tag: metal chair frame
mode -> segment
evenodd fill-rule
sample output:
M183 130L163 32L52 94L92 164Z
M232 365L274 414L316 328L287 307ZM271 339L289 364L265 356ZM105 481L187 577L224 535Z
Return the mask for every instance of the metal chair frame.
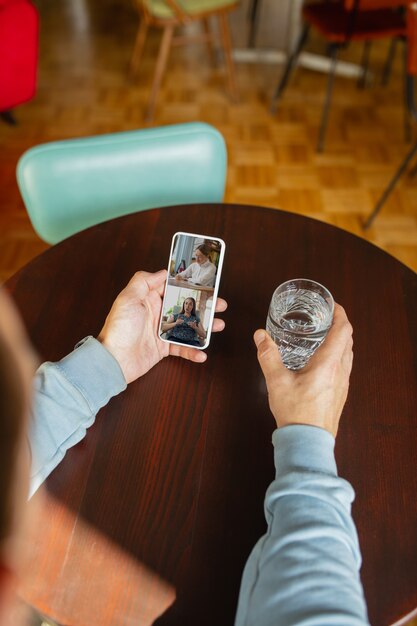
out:
M392 178L372 211L364 223L362 228L365 230L369 229L398 182L417 153L417 141L409 151ZM415 96L415 77L408 75L406 79L406 94L409 112L415 121L417 121L417 110ZM415 173L414 170L411 174Z
M354 33L360 2L362 0L353 0L345 35L345 40L342 42L330 42L327 48L327 55L330 60L330 67L318 138L316 149L319 153L324 150L325 140L331 101L332 97L335 73L338 60L339 51L344 48L349 44ZM284 72L273 96L271 106L271 113L275 114L277 110L278 101L284 90L301 52L307 42L311 24L305 23L302 31L294 50L288 60ZM365 40L362 58L362 75L357 85L363 88L366 84L368 75L371 40ZM384 70L385 81L388 78L394 52L391 45L390 52ZM406 126L406 137L410 133Z
M415 80L417 61L417 3L409 0L407 11L407 27L408 33L406 49L406 53L408 66L406 76L405 91L408 113L417 122L417 109L415 93ZM417 153L417 141L408 152L376 204L374 208L365 221L362 229L367 230L371 226L387 200L391 194L398 181L405 172ZM415 166L410 172L410 175L414 175L417 169Z

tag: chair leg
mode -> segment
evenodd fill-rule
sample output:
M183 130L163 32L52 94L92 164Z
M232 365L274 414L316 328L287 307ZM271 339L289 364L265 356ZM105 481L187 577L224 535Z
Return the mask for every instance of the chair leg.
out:
M250 31L249 29L248 46L250 48L254 48L255 42L259 17L259 8L260 0L251 0L249 11Z
M156 101L157 96L162 80L165 71L171 45L175 26L169 25L164 28L156 65L153 83L145 117L146 121L150 123L153 119Z
M15 117L11 110L5 110L7 111L2 111L0 112L0 116L3 120L5 122L9 125L13 125L13 126L17 125L17 121Z
M232 45L227 13L223 12L218 15L219 19L219 24L223 49L224 50L226 66L227 71L229 88L232 98L235 102L239 102L239 97L234 63L232 53Z
M388 83L390 78L392 66L395 55L397 43L398 39L395 37L391 38L389 50L387 58L384 67L381 79L381 84L385 87Z
M215 55L215 51L213 45L213 41L211 33L210 26L209 18L204 18L203 21L203 27L206 38L208 55L212 64L215 65L216 58Z
M392 179L383 193L381 197L378 201L374 209L365 222L363 226L364 230L368 229L371 225L394 188L396 184L406 169L408 165L413 158L417 153L417 142L409 152L403 161Z
M357 86L362 89L366 87L368 80L369 61L370 55L371 46L372 44L370 40L364 42L361 65L362 69L362 73L358 80Z
M328 117L332 95L335 72L337 61L337 57L339 49L338 45L333 44L329 46L329 57L331 61L330 69L328 77L326 95L319 132L319 136L316 150L318 152L322 152L324 148L325 136L327 128Z
M292 71L297 61L298 57L308 38L309 30L309 25L305 24L302 32L300 37L294 50L288 59L286 66L280 81L273 96L271 104L271 113L274 114L276 113L277 105L278 101L286 86Z
M403 108L404 114L404 138L406 143L411 142L411 123L410 116L411 118L408 102L407 80L408 70L408 48L407 43L408 42L404 41L403 68L404 66L404 85L403 94L404 104Z
M130 63L130 75L133 76L137 74L142 56L145 44L147 34L148 30L148 25L145 20L146 19L141 18L136 38L132 55Z

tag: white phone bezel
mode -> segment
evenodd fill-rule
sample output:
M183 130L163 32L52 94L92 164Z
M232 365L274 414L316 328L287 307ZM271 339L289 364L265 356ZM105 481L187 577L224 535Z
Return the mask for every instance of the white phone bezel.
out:
M209 346L210 342L218 292L220 281L226 244L220 237L195 233L192 233L181 231L175 232L172 238L167 270L168 274L165 286L159 323L158 328L158 336L161 341L174 345L179 345L187 347L191 347L200 350L204 350ZM197 238L208 239L218 241L221 245L220 254L213 294L213 305L211 311L207 332L205 344L202 346L190 346L190 344L181 343L177 341L172 341L161 337L162 331L162 320L165 300L167 291L170 268L170 263L172 258L174 242L177 236L182 235Z

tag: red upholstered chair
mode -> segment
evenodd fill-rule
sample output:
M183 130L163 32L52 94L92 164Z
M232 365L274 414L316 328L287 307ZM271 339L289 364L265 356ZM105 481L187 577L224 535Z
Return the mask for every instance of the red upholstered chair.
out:
M368 43L374 40L383 38L406 37L406 26L404 14L401 8L407 6L407 0L346 0L328 1L322 0L303 5L302 11L304 23L304 28L294 51L290 56L273 98L271 108L275 112L278 101L284 90L299 55L307 40L310 28L315 28L323 37L328 45L328 53L331 63L328 79L327 92L321 122L317 147L318 153L323 150L329 110L332 93L334 75L339 51L353 40Z
M38 51L38 12L29 0L0 0L0 113L7 121L14 122L9 110L16 106L31 99L35 95Z
M417 109L415 95L415 84L417 73L417 2L410 1L407 11L407 67L406 88L407 102L408 110L416 122L417 120ZM417 153L417 143L415 143L404 159L379 200L372 212L364 223L364 229L369 228L394 188L396 184L407 168L409 164Z

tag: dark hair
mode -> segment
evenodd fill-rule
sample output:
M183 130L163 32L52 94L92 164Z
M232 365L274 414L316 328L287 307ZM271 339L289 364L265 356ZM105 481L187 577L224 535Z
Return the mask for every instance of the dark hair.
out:
M185 312L185 301L188 300L192 300L193 304L193 306L192 313L190 313L196 317L197 317L196 312L196 303L195 299L191 297L188 297L184 299L183 305L180 314L184 314Z
M204 244L201 244L195 249L198 250L205 256L208 257L211 251L208 245Z
M22 391L23 381L15 360L3 338L0 335L0 541L6 539L12 531L13 515L13 498L15 486L15 479L19 450L20 439L25 425L24 414L24 395Z

